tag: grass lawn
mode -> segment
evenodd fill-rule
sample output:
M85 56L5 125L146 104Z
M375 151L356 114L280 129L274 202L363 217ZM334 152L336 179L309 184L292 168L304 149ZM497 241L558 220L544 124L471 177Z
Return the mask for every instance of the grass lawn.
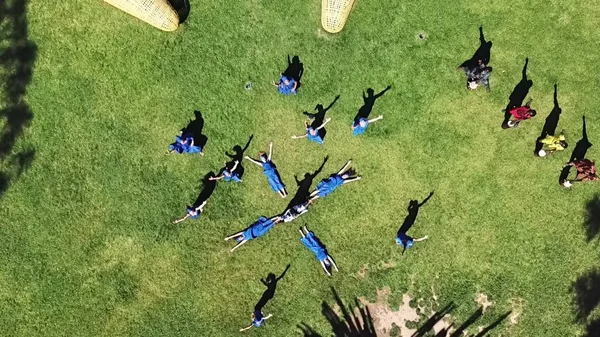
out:
M491 335L514 336L577 336L585 327L575 322L572 285L578 277L599 265L597 244L587 242L585 226L586 205L598 192L598 184L581 184L568 191L558 186L558 173L572 150L544 159L533 157L535 141L553 104L553 85L558 82L558 99L563 112L557 130L565 129L572 148L581 136L581 118L585 113L590 142L600 144L598 53L600 6L588 1L481 1L358 1L343 32L332 36L320 30L320 1L269 1L191 0L191 15L176 33L164 33L100 1L28 1L24 21L13 24L21 0L7 0L0 7L0 49L27 42L35 48L35 61L25 95L12 92L11 63L3 62L0 72L5 86L1 109L26 105L34 116L1 157L2 178L11 178L0 201L0 324L3 336L234 336L250 322L249 315L264 289L259 279L292 265L264 312L275 314L264 327L247 333L252 336L300 336L297 324L305 322L324 335L331 330L321 312L321 301L332 302L331 286L345 299L363 296L374 302L378 290L389 286L391 309L397 309L404 292L428 305L435 294L440 307L452 301L459 307L451 314L460 323L477 309L476 295L483 292L494 304L469 332L511 309L520 312L517 325L505 320ZM330 159L314 183L339 169L350 157L363 180L342 187L295 222L275 227L267 236L246 244L232 254L223 238L246 227L260 216L271 216L282 211L288 203L271 191L259 167L246 163L243 184L219 183L200 220L171 225L197 197L203 175L221 168L227 149L244 144L252 133L254 138L247 153L253 156L274 140L274 160L291 195L295 192L294 176L314 171L328 154ZM466 91L464 75L454 69L477 49L479 25L493 43L491 93ZM515 129L503 130L500 126L509 95L519 81L525 57L529 57L528 76L534 83L529 94L539 115ZM208 140L205 157L163 154L196 109L202 111ZM328 104L339 94L340 99L327 114L332 118L323 146L290 137L303 132L303 111L311 111L317 103ZM436 193L421 209L410 235L431 237L403 254L393 239L407 212L408 200L425 198L431 190ZM361 92L371 86L377 93L389 84L393 88L376 102L372 116L385 115L359 138L351 135L351 121L362 103ZM341 270L327 279L312 254L301 245L298 227L306 223L325 243ZM280 96L271 83L286 66L287 55L298 55L306 68L298 96ZM10 133L16 118L3 114L3 134ZM589 159L598 159L598 144L588 150ZM14 10L3 17L2 6ZM250 80L252 91L243 87Z

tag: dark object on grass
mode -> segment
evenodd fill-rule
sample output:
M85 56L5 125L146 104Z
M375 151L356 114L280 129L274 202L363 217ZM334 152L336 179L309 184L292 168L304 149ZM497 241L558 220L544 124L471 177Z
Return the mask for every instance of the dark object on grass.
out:
M187 19L189 15L191 7L189 1L190 0L168 0L170 4L173 8L178 14L180 24L184 23Z
M479 27L479 35L480 45L474 54L471 58L463 62L459 67L460 68L471 69L479 66L480 62L487 66L490 62L492 43L491 41L486 41L484 35L482 27Z

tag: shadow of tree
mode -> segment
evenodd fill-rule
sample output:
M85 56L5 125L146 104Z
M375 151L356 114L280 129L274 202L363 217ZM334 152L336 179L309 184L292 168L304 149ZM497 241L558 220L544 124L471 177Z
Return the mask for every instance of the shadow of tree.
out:
M588 242L592 240L597 237L600 232L600 194L597 194L595 197L586 203L586 213L584 223L585 228Z
M35 151L31 149L24 149L14 155L16 142L33 118L33 114L25 100L26 90L32 78L32 68L36 58L37 46L28 39L28 32L26 12L27 5L25 0L6 0L0 2L0 74L2 82L2 88L0 104L0 117L3 121L3 126L0 132L0 198L6 191L12 181L20 176L31 164L35 156Z

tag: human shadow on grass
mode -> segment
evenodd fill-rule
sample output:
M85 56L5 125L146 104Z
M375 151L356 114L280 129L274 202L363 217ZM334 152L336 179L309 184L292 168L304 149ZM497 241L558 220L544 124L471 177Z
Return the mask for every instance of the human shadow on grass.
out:
M458 68L473 68L478 66L481 61L484 65L488 65L490 61L491 54L492 42L490 41L486 41L483 31L483 27L479 27L479 35L480 45L474 54L471 58L463 62Z
M433 329L436 324L457 307L451 302L448 306L437 312L420 327L411 337L418 337L433 336ZM466 330L474 324L483 314L483 307L480 307L462 324L451 333L450 330L454 324L451 324L450 327L442 329L435 334L435 337L459 337L466 336ZM484 328L476 334L469 334L470 337L483 337L488 335L490 331L498 327L511 313L511 310L502 315L492 323Z
M556 131L562 111L562 109L560 108L557 96L557 83L554 86L554 104L553 108L548 116L546 117L545 122L540 135L537 139L534 151L534 154L538 155L539 151L542 150L544 144L541 141L550 135L553 136L555 135Z
M582 122L583 120L582 129L582 138L576 143L569 161L572 162L584 159L586 155L588 150L592 145L588 139L586 125L586 121L585 116L582 116Z
M366 96L364 90L362 94L363 101L363 105L359 108L358 112L354 118L354 123L358 123L360 119L368 119L371 113L375 103L376 99L377 99L384 95L387 91L391 89L390 84L386 88L377 94L374 93L374 89L370 88L367 89L367 94Z
M414 224L416 220L420 207L422 206L433 196L434 192L433 191L422 201L424 202L419 203L418 200L410 200L408 208L408 214L405 219L401 227L399 228L398 233L406 233Z
M168 0L168 1L173 8L178 14L180 24L184 23L187 19L189 15L191 7L189 1L190 0Z
M32 78L33 67L37 54L37 46L29 40L27 18L27 0L22 0L0 1L0 70L2 85L3 107L0 111L0 116L2 127L0 131L0 168L0 199L8 189L12 181L20 177L30 166L35 156L35 150L31 148L26 148L13 155L16 143L33 118L33 114L25 99L27 88Z
M208 140L208 137L202 133L204 126L205 122L201 112L195 109L194 113L195 119L193 120L190 119L187 126L181 129L182 135L188 134L192 136L194 140L194 144L195 144L204 149Z
M242 164L245 152L249 147L254 136L252 134L243 148L241 145L235 145L233 148L233 154L230 154L227 150L225 153L231 160L225 163L225 168L231 168L235 166L235 162L238 161L237 167L235 171L239 176L240 180L243 176L245 170ZM223 172L221 171L219 175Z
M354 307L345 305L334 288L331 288L335 299L335 305L342 311L340 316L327 302L323 301L321 307L321 311L331 326L332 331L336 337L377 337L371 314L368 308L361 305L356 297L354 303ZM306 323L302 323L297 326L302 332L304 337L321 337L323 336Z
M586 326L586 333L583 337L594 337L600 335L600 319L592 317L592 312L600 306L600 268L595 268L578 277L573 283L571 287L571 290L573 294L573 302L575 314L575 321Z
M311 191L310 191L315 177L321 172L329 158L327 155L318 169L312 173L306 172L302 180L298 180L298 178L295 174L294 177L298 189L293 197L290 201L286 208L286 210L298 205L305 203L309 199Z
M437 323L443 319L446 315L451 313L457 306L451 301L447 306L436 312L421 326L417 330L411 337L422 337L432 330Z
M527 78L527 69L529 60L530 59L526 58L524 66L522 70L522 77L519 83L515 87L509 97L509 102L504 111L504 119L502 125L503 128L508 128L508 122L511 116L510 111L512 109L523 105L523 102L528 94L530 89L533 85L533 81Z
M281 75L285 76L289 78L293 78L297 83L296 92L300 88L301 84L301 79L304 72L304 68L303 63L300 62L299 56L294 56L290 61L290 57L288 54L287 59L288 65L286 69Z
M318 129L322 125L325 121L325 115L328 110L330 110L340 97L340 95L337 95L332 102L326 107L319 103L315 107L316 112L314 113L304 112L302 113L312 120L310 127L317 129L320 137L324 140L327 132L325 127Z
M282 279L290 268L290 264L288 264L285 269L281 275L277 277L274 273L269 273L265 279L259 279L267 288L264 292L259 300L256 304L254 308L255 312L262 311L262 308L274 297L278 282Z
M593 198L586 203L586 213L584 223L586 233L587 241L589 242L596 238L600 232L600 194L596 194Z

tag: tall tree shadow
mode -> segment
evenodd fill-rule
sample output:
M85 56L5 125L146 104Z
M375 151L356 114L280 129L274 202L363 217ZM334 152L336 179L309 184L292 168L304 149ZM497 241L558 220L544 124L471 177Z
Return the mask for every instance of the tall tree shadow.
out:
M418 200L410 200L408 208L408 214L405 219L401 227L399 228L398 233L406 233L414 224L416 220L420 207L422 206L433 196L434 192L433 191L422 201L424 202L419 203Z
M582 130L582 137L576 144L571 155L570 162L581 160L585 158L587 151L592 145L588 139L586 127L586 121L585 116L582 116L583 123Z
M4 120L0 136L0 187L0 199L14 180L18 178L31 164L35 156L35 149L26 149L16 154L12 154L17 141L33 118L33 114L25 99L27 88L32 78L32 70L37 54L37 46L29 40L26 11L28 6L26 0L5 0L0 3L0 74L2 81L2 100L0 106L0 118Z
M511 116L510 110L516 107L522 106L525 99L528 94L530 89L533 85L533 81L527 78L527 68L529 59L526 58L524 66L522 70L522 77L519 83L515 87L509 97L509 102L504 111L504 120L502 124L505 128L509 126L507 124Z
M583 324L586 324L586 337L598 336L600 329L600 319L590 317L593 311L600 306L600 267L587 272L576 279L571 286L571 290L573 293L573 300L576 322Z
M543 147L543 143L541 141L550 135L554 136L557 128L562 110L559 105L557 97L557 83L554 86L554 104L553 108L548 116L546 117L545 122L540 135L537 139L536 144L534 151L535 154L538 154Z
M300 88L301 84L301 79L304 72L304 68L303 63L300 62L299 56L294 56L290 61L290 57L288 54L287 59L288 65L286 70L281 74L289 78L293 78L297 83L296 91Z
M593 199L592 199L586 203L586 213L584 222L584 226L586 231L587 241L589 242L596 238L600 232L600 194L596 194Z
M483 312L483 307L480 307L462 324L448 337L459 337L463 336L465 330L473 324L482 316Z
M193 120L190 119L187 126L181 129L182 134L191 134L194 140L194 143L204 149L208 140L208 137L202 133L204 126L205 122L201 112L195 109L194 113L195 119Z
M316 113L303 112L303 114L312 119L311 127L315 129L319 127L324 123L325 119L325 115L328 110L330 110L340 97L340 95L337 95L329 106L325 107L320 103L315 106ZM322 128L318 130L320 138L324 139L326 135L326 128Z
M259 300L255 306L254 311L262 311L262 308L274 297L278 282L283 278L290 267L289 263L281 275L277 277L274 273L269 273L266 279L261 279L261 282L268 288L264 292Z
M335 337L377 337L371 314L368 308L361 306L357 299L354 300L354 307L345 305L334 288L331 288L334 295L336 305L340 308L342 312L341 316L337 314L333 307L324 301L322 304L322 313L330 324ZM315 330L305 323L302 323L298 325L305 337L322 337Z
M180 24L184 23L187 19L189 15L191 7L189 1L190 0L168 0L168 1L173 8L178 14Z
M244 156L245 151L247 150L250 145L253 138L253 133L243 148L241 145L235 145L233 148L234 153L230 155L228 151L224 152L231 160L224 165L227 167L232 167L235 165L235 161L238 161L238 165L236 171L241 179L245 171L245 170L242 164Z
M476 337L483 337L487 335L490 331L494 329L512 313L512 311L508 311L491 324L475 335L473 336Z
M310 193L311 188L315 177L321 172L329 158L327 155L318 169L312 173L306 172L302 180L298 180L298 176L294 176L296 184L298 189L294 196L290 201L286 208L286 210L298 205L305 203L309 199Z
M479 35L480 45L473 56L469 59L463 62L458 68L473 68L479 65L480 60L484 65L489 65L491 55L492 41L486 41L484 35L482 27L479 27Z
M436 312L420 327L417 330L411 337L424 337L428 332L432 330L437 323L442 320L445 316L453 311L457 306L451 301L447 306Z
M363 104L354 118L354 122L356 123L363 118L367 119L371 113L375 103L376 99L384 95L392 87L388 85L384 90L377 94L374 93L374 89L370 88L367 89L367 96L364 91L362 94Z

